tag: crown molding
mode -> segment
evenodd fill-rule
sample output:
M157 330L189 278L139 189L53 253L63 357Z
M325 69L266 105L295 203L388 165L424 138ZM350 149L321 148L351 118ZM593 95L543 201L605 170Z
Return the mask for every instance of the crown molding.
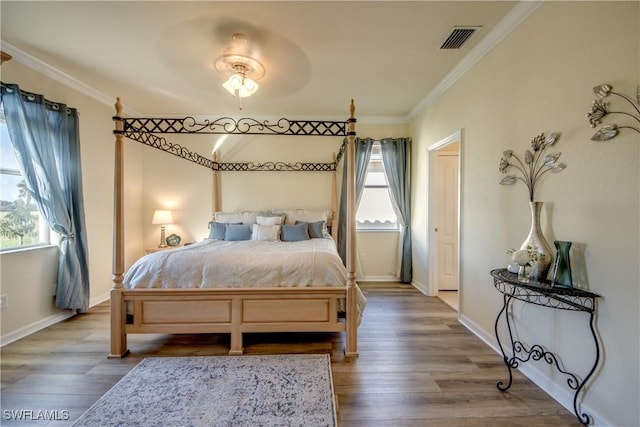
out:
M33 70L41 73L52 79L61 83L101 103L112 107L115 103L115 99L62 71L48 64L32 55L9 43L2 41L2 50L10 54L14 60L24 65ZM134 109L124 106L123 111L128 115L139 116L141 113Z
M526 0L522 0L517 3L475 47L439 82L412 110L407 117L409 121L414 119L423 112L450 87L479 61L483 58L536 10L543 4L544 0L530 1Z

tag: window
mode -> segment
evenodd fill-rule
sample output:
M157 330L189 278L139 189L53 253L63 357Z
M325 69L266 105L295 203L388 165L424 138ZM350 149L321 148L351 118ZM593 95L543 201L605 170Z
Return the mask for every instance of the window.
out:
M358 206L356 217L357 225L358 230L398 230L398 220L391 201L388 183L382 159L381 147L379 143L374 143L369 163L365 180L365 184L360 202Z
M17 161L13 147L10 141L3 110L0 103L0 250L13 249L49 243L49 228L46 222L41 216L37 207L27 191L23 177L18 167Z

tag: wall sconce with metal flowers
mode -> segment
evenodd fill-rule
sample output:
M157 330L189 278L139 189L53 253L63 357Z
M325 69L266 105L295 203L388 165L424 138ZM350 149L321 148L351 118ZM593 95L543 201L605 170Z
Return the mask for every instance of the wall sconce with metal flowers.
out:
M604 117L611 114L621 114L632 118L640 124L640 86L637 87L637 99L635 103L631 98L623 94L612 91L612 87L606 84L602 84L593 88L594 93L599 97L593 101L591 109L586 115L589 120L590 126L594 128L601 123ZM632 129L640 134L640 126L636 125L629 125L619 126L616 124L609 124L604 126L600 129L592 136L591 140L598 141L606 141L616 137L620 129ZM610 95L614 95L623 99L632 106L635 112L621 111L613 111L609 110L608 103L602 99Z

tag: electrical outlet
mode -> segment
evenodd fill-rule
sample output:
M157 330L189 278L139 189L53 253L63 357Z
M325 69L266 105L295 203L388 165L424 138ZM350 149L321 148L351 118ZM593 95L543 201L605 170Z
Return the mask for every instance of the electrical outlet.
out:
M8 306L8 295L6 294L2 294L4 295L0 295L0 308L7 308Z

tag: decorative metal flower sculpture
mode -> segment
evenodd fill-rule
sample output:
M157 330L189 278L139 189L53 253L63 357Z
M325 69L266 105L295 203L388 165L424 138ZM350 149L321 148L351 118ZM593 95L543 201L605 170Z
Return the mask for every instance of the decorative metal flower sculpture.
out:
M619 114L629 116L640 124L640 86L637 87L637 101L636 103L630 98L622 94L612 91L612 87L606 84L602 84L593 88L594 93L598 96L598 99L594 100L591 109L586 115L592 128L595 128L598 124L602 123L602 119L609 114ZM628 125L624 126L619 126L615 124L610 124L604 126L600 129L592 136L591 140L598 141L606 141L615 137L620 129L632 129L640 134L640 127L632 126ZM602 99L609 95L614 95L623 99L631 105L635 111L631 113L624 111L610 111L607 103Z
M559 152L548 154L541 159L543 151L548 147L551 146L559 139L560 133L553 133L546 137L543 133L533 138L531 142L531 150L526 150L524 156L524 162L510 150L504 151L499 163L499 171L506 174L511 166L518 171L520 176L512 174L504 177L500 182L501 185L512 185L518 181L522 181L527 185L529 193L529 200L533 203L535 194L535 187L540 178L548 172L556 173L560 172L566 168L565 163L557 163L561 153Z

